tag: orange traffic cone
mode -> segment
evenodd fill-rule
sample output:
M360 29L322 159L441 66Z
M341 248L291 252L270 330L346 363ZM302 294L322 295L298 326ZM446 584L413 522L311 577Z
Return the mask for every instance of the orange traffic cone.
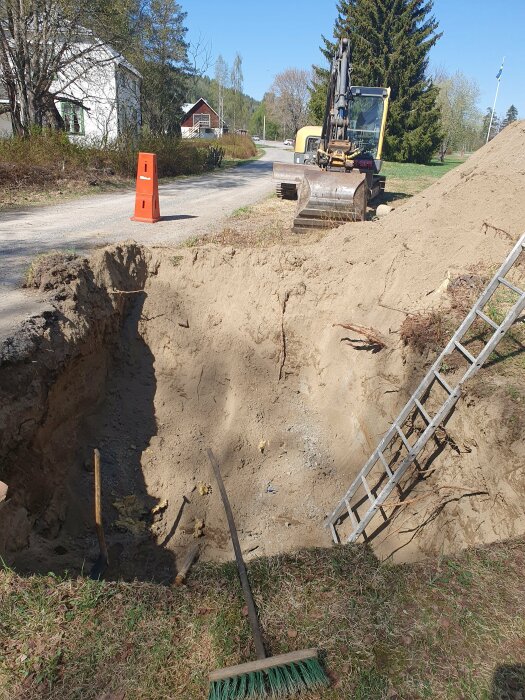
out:
M157 160L156 154L148 153L139 153L136 184L136 196L135 211L134 216L130 218L135 221L150 223L157 223L160 219L160 213L158 189Z

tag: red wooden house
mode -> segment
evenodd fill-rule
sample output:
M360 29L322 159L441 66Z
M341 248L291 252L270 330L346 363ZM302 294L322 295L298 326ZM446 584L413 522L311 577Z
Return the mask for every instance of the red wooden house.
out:
M224 121L220 119L219 115L208 103L203 97L193 104L186 104L182 106L185 113L181 126L182 138L215 138L223 134L228 132L228 128Z

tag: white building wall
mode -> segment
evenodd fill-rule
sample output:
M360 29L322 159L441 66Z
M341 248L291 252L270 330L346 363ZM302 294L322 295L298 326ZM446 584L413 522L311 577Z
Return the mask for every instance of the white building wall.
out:
M122 134L126 132L138 133L141 125L141 81L133 72L121 64L117 64L115 72L117 115L117 125L118 133Z
M114 140L118 135L118 127L116 97L115 66L113 61L109 61L107 52L102 49L97 49L81 59L72 63L68 71L58 77L57 81L52 84L52 91L58 93L65 102L69 98L82 104L84 108L82 112L82 133L77 134L69 133L71 141L90 142L104 142ZM62 113L63 107L59 102L58 108Z
M8 113L2 113L0 116L0 137L4 137L12 135L12 130L10 114Z

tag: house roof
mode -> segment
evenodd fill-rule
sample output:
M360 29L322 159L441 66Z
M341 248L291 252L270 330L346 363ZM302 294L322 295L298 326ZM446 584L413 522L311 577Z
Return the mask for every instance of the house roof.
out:
M195 109L202 104L207 105L211 111L212 111L219 117L218 113L205 99L201 97L196 102L192 103L184 103L182 106L182 110L186 117L190 116ZM226 125L226 123L223 119L221 124Z
M140 79L142 79L142 74L129 62L119 53L114 50L111 46L105 44L104 49L112 56L116 64L126 69Z
M193 104L187 103L182 106L184 112L188 115L196 108L202 103L206 104L213 112L219 116L215 109L203 98L201 97L194 103Z

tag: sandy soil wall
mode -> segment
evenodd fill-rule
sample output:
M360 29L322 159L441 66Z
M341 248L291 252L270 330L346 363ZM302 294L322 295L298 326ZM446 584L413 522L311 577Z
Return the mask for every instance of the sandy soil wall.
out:
M69 471L82 464L90 455L80 453L79 422L86 415L95 412L105 392L109 360L132 296L118 292L141 290L145 283L151 255L135 244L114 246L94 254L91 258L50 257L39 267L35 284L51 293L51 298L57 309L53 312L31 320L2 345L0 372L0 476L9 486L9 499L0 504L0 554L27 547L31 531L53 539L65 521L68 503ZM85 504L91 504L86 496Z
M200 534L201 557L219 560L232 558L226 523L204 448L211 446L220 460L246 556L258 556L306 546L329 546L331 541L322 524L423 376L437 351L418 353L405 346L400 334L407 317L433 310L453 314L449 286L465 276L491 277L525 227L525 125L518 121L460 167L380 221L345 225L311 246L246 249L215 246L147 251L133 244L117 246L44 272L38 283L55 291L56 314L31 321L3 350L0 372L0 478L10 485L10 497L0 509L0 550L22 550L30 540L57 542L67 534L78 551L90 523L89 479L84 468L94 446L102 447L108 487L105 502L109 536L149 578L156 567L168 571L165 552L177 557ZM392 525L370 542L379 556L412 560L525 533L524 372L524 343L518 339L514 348L474 379L447 426L446 437ZM386 340L380 351L344 325L371 326ZM520 266L515 281L525 285L525 266ZM130 496L127 514L115 500ZM67 565L81 567L78 556Z

